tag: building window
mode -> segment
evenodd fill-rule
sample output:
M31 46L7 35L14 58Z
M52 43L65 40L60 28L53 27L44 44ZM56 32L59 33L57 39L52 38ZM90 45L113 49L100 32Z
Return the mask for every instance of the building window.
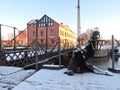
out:
M60 30L60 35L63 36L64 36L64 31L62 30Z
M61 39L61 43L64 44L64 39Z
M35 35L35 31L33 31L33 37L37 36Z
M65 36L67 36L67 33L65 31Z
M41 44L43 44L43 39L41 39Z
M51 26L53 25L53 20L47 16L46 15L40 20L39 25L40 27Z
M54 39L51 39L51 44L54 44Z
M45 40L41 39L41 48L44 48L44 41Z
M51 36L54 36L54 30L51 30Z
M43 36L43 31L42 32L41 30L40 35Z

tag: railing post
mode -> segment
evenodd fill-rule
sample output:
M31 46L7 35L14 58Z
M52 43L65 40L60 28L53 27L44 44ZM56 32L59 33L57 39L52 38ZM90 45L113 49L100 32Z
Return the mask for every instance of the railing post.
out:
M114 64L115 58L114 45L114 39L115 41L113 34L112 37L112 68L108 68L108 70L113 72L116 73L120 73L120 69L116 68L118 69L115 69Z
M37 53L38 49L38 20L36 20L36 31L35 44L35 58L36 66L36 70L38 70L38 51Z
M1 35L2 37L1 32L1 27L2 25L0 23L0 61L2 58L2 40Z
M17 28L13 27L14 31L14 52L16 49L16 41L15 32L16 34L15 29Z
M2 50L2 43L1 32L1 27L2 25L0 23L0 53Z
M114 36L112 34L112 67L114 70L114 62L115 58L114 51Z
M45 21L46 31L46 42L45 53L47 53L48 45L48 25Z
M61 52L60 41L61 43L60 36L58 40L58 45L59 57L59 67L61 67Z

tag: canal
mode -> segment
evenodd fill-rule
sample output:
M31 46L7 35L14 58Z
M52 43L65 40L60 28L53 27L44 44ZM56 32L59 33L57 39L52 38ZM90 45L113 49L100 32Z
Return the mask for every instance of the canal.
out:
M99 68L103 69L108 70L108 68L112 68L112 61L111 57L104 57L102 58L91 58L88 60L88 64L89 63L98 67ZM116 70L116 68L120 69L120 58L118 58L118 61L114 61L114 67Z

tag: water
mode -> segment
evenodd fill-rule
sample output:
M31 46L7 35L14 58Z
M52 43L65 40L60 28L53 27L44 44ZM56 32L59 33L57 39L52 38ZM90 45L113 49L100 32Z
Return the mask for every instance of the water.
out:
M90 58L88 61L89 63L98 67L102 69L108 70L108 68L112 68L112 59L109 57L105 57L103 58ZM114 61L114 67L116 70L116 68L120 69L120 59L119 57L118 61Z

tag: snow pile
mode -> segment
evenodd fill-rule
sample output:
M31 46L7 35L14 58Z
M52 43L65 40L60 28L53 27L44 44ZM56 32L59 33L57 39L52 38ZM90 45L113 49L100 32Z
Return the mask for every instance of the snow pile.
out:
M10 67L0 66L0 90L8 90L8 88L12 88L16 86L18 84L24 80L36 71L34 70L23 70L22 68L16 67Z
M64 69L58 70L52 70L42 69L40 70L20 84L12 89L13 90L120 90L120 79L119 81L120 75L118 74L113 74L113 76L100 75L98 74L90 73L76 74L73 76L69 76L63 73L67 70L64 67Z

